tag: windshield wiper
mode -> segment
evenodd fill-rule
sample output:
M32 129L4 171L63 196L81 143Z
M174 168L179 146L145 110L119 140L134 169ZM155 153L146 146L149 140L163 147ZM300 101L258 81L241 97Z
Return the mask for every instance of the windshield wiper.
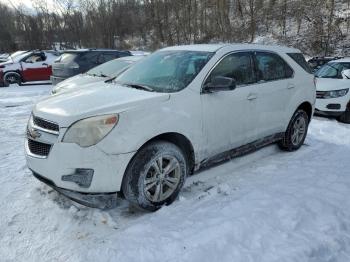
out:
M108 83L109 83L113 81L118 77L116 76L113 77L108 79L103 82Z
M143 90L144 90L152 92L155 91L152 88L146 85L137 84L133 83L123 83L121 84L132 88Z

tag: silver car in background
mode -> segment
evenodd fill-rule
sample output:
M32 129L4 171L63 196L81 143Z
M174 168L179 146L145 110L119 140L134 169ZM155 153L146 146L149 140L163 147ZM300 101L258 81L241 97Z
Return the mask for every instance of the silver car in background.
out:
M110 61L93 68L86 72L87 73L77 75L73 77L67 79L61 82L54 86L52 90L52 94L56 94L78 88L84 85L102 81L104 81L107 79L114 78L129 68L131 65L145 57L144 55L138 55L136 56L129 56L116 59Z

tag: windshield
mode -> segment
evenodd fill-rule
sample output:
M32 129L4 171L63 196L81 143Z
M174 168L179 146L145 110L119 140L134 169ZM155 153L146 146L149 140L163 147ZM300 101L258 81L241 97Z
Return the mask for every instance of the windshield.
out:
M133 62L134 61L128 61L116 59L111 61L110 61L93 68L94 69L88 70L86 74L95 76L108 77L114 77L118 75L130 66Z
M19 62L24 58L27 56L28 56L29 52L23 51L19 51L17 52L16 52L10 56L9 61L18 62Z
M176 92L185 88L197 75L212 56L214 53L209 52L189 51L158 51L138 63L120 75L116 80L117 83L128 85L137 85L146 86L157 92Z
M336 78L341 79L342 77L342 75L341 74L343 70L350 69L350 63L344 63L334 62L330 62L321 67L315 74L316 77L323 78Z

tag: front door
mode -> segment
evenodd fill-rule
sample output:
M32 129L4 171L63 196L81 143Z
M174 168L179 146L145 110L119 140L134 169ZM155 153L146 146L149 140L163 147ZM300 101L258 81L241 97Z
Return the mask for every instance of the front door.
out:
M46 58L43 54L39 53L40 54L33 54L25 59L25 60L21 62L22 70L22 75L25 81L45 81L50 79L51 71L51 66L46 63Z
M207 140L206 149L208 157L210 157L253 141L256 139L256 117L257 111L256 102L257 98L256 91L256 80L253 63L253 53L249 52L235 52L226 56L216 65L204 82L204 86L210 84L213 78L218 76L232 78L236 84L236 89L227 91L215 91L215 87L212 93L202 93L201 97L202 101L202 105L204 132Z

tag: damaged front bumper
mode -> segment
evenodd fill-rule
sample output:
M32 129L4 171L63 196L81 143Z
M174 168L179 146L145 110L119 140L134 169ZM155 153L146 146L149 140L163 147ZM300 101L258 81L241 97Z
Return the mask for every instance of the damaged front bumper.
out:
M64 189L56 186L54 182L50 180L31 170L33 174L37 179L46 184L58 192L72 200L82 205L94 208L107 209L115 206L117 198L117 192L111 193L85 193Z

